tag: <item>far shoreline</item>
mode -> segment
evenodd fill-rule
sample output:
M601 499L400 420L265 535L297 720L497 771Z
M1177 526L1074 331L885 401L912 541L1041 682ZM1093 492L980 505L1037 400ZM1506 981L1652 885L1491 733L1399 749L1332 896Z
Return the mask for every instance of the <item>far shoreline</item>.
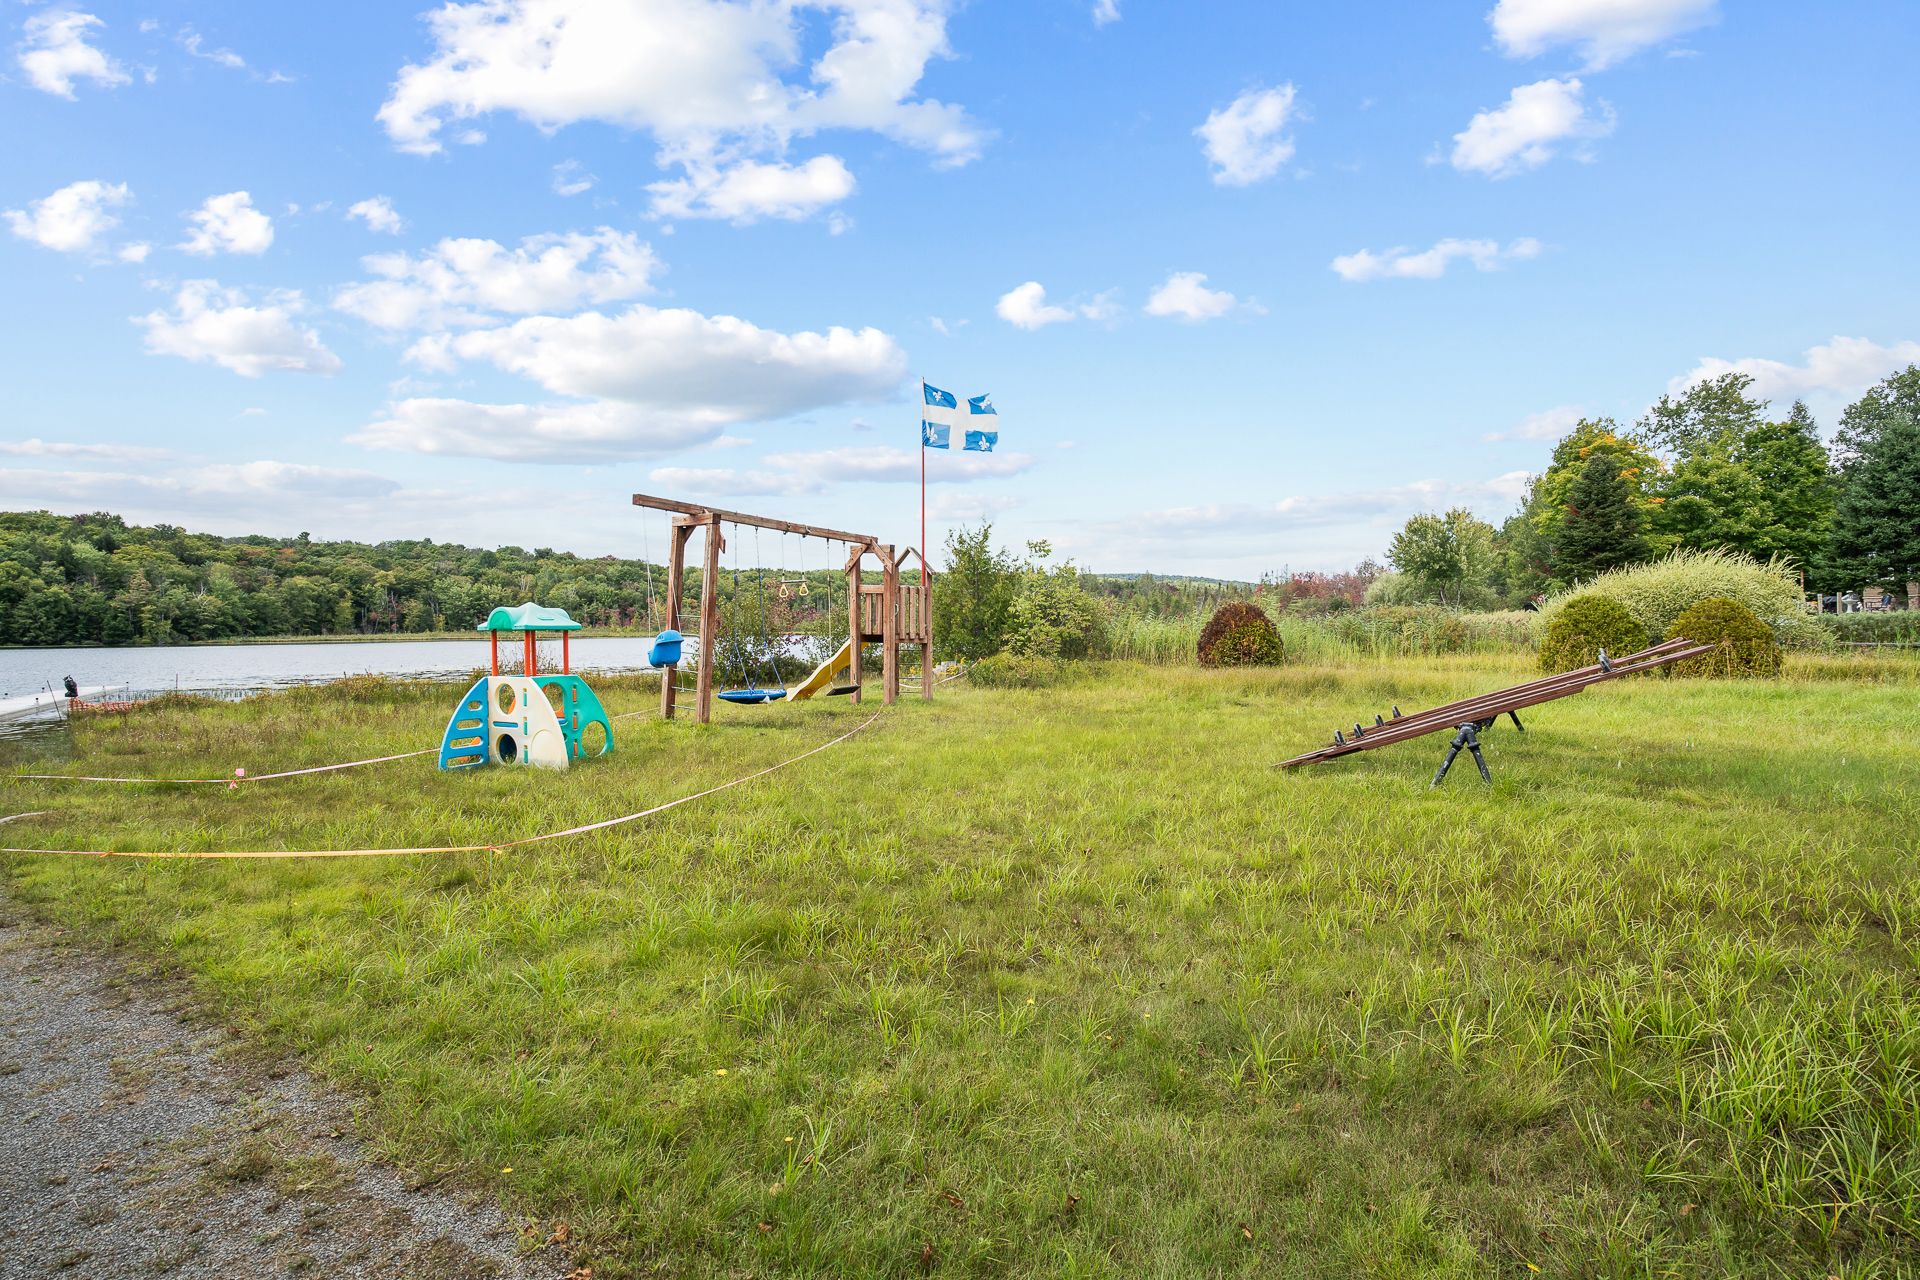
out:
M241 637L206 640L173 640L162 643L133 642L124 644L83 643L79 644L0 644L0 652L32 650L75 650L157 649L179 647L237 647L271 645L373 643L483 641L488 633L476 630L456 632L341 634ZM657 631L632 629L584 628L569 634L575 639L651 638Z

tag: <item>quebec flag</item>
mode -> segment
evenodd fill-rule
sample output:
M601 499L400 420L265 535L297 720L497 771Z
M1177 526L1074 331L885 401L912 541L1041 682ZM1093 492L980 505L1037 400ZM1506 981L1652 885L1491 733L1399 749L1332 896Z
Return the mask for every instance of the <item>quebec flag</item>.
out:
M990 394L969 398L968 425L964 434L964 451L992 452L998 440L997 411L991 403Z
M923 382L922 445L927 448L950 449L950 433L958 418L958 401L953 394Z

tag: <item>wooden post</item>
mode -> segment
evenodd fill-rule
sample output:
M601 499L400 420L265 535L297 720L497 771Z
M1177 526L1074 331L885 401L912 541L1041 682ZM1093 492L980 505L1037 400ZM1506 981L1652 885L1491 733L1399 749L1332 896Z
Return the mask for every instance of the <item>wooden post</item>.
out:
M667 572L667 601L663 629L679 630L681 621L681 602L683 591L685 549L692 530L675 523L670 530L669 561ZM672 720L675 712L677 664L665 667L662 679L661 708L663 719Z
M713 694L713 669L719 630L717 612L717 579L724 542L718 515L710 515L701 522L707 529L703 557L703 579L701 587L700 623L701 657L697 677L697 721L703 725L710 723Z
M851 554L848 567L849 616L851 644L849 668L849 680L854 690L850 697L857 704L862 700L861 686L863 677L861 618L862 610L861 587L861 565L865 552L863 547L855 547Z
M883 564L882 624L883 662L883 697L885 705L891 705L897 700L899 683L898 659L899 653L899 574L893 546L889 544L879 549Z

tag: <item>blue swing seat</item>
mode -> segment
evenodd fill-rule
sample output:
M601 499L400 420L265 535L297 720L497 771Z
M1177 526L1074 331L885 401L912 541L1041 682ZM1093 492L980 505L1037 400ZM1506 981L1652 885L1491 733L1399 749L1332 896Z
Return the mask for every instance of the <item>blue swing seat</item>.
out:
M755 705L786 699L785 690L772 690L753 688L746 689L722 690L717 692L717 696L723 700L738 704Z

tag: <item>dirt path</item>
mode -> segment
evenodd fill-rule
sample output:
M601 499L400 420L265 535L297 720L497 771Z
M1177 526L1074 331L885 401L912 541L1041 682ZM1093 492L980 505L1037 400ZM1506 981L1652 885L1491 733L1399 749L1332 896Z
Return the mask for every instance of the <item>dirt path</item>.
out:
M125 978L103 956L66 945L0 897L0 1280L53 1277L113 1280L295 1276L424 1280L554 1280L570 1271L562 1249L542 1246L545 1229L518 1231L491 1201L411 1184L357 1142L349 1102L295 1068L256 1065L231 1052L235 1036L189 1022L164 984Z

